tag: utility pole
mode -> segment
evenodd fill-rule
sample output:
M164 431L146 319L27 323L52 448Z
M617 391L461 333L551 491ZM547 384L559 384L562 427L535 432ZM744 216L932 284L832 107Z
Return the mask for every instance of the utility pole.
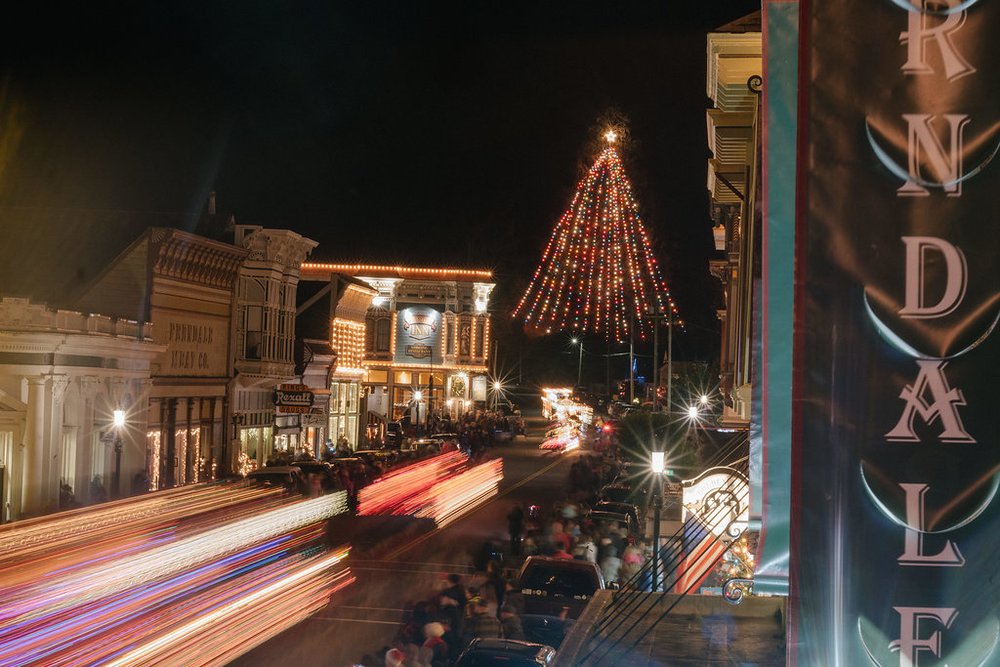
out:
M584 350L584 346L582 338L580 339L579 346L580 346L579 355L578 368L577 387L581 386L582 372L582 358Z
M659 317L653 317L654 339L653 362L653 386L654 390L652 400L652 408L653 412L658 412L658 402L659 376L660 360L658 356L659 348Z
M629 400L630 404L634 402L635 395L634 378L634 319L630 316L629 337Z
M610 336L606 342L606 356L605 354L606 362L606 395L610 402Z
M660 368L659 347L659 333L660 320L666 318L668 323L667 381L666 400L666 410L669 414L672 408L671 397L672 365L672 333L673 313L672 308L668 303L668 311L664 315L657 307L656 311L650 308L649 317L653 323L654 331L653 374L654 395L653 400L653 408L654 412L658 410L658 390L661 379L659 374Z
M666 397L667 413L670 414L672 409L672 341L673 315L673 308L668 303L668 341L667 364L667 380Z

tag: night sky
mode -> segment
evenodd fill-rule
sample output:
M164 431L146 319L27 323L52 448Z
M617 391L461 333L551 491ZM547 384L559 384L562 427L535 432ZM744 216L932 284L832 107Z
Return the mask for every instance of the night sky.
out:
M54 302L71 286L86 281L148 226L195 227L210 191L216 190L219 212L243 223L293 229L320 242L313 258L495 268L499 306L506 310L526 284L554 224L595 155L603 118L626 118L631 139L623 152L643 216L680 308L692 326L678 341L678 354L708 359L717 353L718 284L706 271L712 247L706 186L705 33L759 8L759 2L631 3L498 3L356 2L274 3L241 2L91 3L17 10L0 45L0 219L4 241L0 256L0 293L19 293Z

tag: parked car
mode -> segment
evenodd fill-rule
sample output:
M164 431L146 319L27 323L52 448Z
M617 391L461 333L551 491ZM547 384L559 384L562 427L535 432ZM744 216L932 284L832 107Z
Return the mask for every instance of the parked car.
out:
M530 614L525 614L520 617L524 634L527 641L538 643L558 648L572 628L574 623L574 619L564 619L554 616Z
M406 442L399 449L400 453L418 456L424 456L441 452L443 447L444 441L431 436L432 437L423 438Z
M387 445L398 447L402 444L404 429L402 422L395 421L386 424L385 439Z
M377 463L384 469L394 464L398 456L397 452L389 450L373 450L358 450L354 452L354 456L366 462L369 466L373 466Z
M263 486L280 486L294 492L301 493L305 491L304 477L300 468L295 466L272 466L250 472L247 476L247 480L252 484Z
M340 471L346 469L359 488L371 483L373 479L374 470L366 460L355 456L349 457L335 458L329 461L335 475L339 477Z
M556 652L551 646L514 640L475 638L461 654L454 667L493 667L498 664L508 667L546 667L553 664L555 660Z
M323 461L311 460L305 461L296 461L294 465L302 471L304 477L308 479L310 474L318 474L321 478L324 491L327 492L342 490L342 485L334 467L329 463Z
M608 512L628 515L632 525L638 530L641 530L640 513L639 509L636 505L626 502L601 501L593 506L592 511L604 512Z
M597 591L605 588L605 583L600 570L596 564L583 560L574 560L537 556L532 556L526 559L519 572L517 585L525 599L525 614L552 616L561 616L564 610L566 617L576 619L581 614L591 598Z
M623 482L615 482L617 483L608 484L601 488L599 495L599 500L604 501L620 503L626 503L631 501L639 494L638 490L634 491L630 484Z
M441 441L442 445L442 451L447 451L458 450L460 447L460 441L458 433L446 433L436 433L429 436L432 439Z
M590 521L598 525L602 523L616 525L624 531L626 535L635 535L639 533L639 528L638 524L634 523L631 514L624 512L592 509L585 514L585 519Z

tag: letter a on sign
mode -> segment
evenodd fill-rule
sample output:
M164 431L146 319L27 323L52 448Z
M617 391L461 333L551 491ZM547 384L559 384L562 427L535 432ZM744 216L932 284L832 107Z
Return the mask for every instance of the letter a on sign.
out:
M899 395L906 403L902 414L896 426L884 436L889 441L919 442L919 439L913 429L914 418L919 415L928 425L939 418L943 428L938 440L945 442L977 442L964 429L957 407L966 404L960 389L950 389L943 371L947 361L925 359L916 361L919 368L918 376L912 385L905 386ZM929 404L923 397L928 392L933 400Z

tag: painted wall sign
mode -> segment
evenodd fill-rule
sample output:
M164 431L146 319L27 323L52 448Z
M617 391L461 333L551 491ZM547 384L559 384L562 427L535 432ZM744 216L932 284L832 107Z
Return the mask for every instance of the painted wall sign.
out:
M395 362L402 363L424 365L441 364L441 343L442 313L434 308L427 306L407 306L399 303L396 320Z
M804 153L800 154L795 361L794 476L790 658L799 665L1000 665L1000 578L997 573L997 536L1000 532L1000 452L995 411L998 350L995 328L1000 312L1000 237L997 226L1000 132L1000 3L994 1L848 0L804 3L805 55Z
M157 359L160 369L158 375L219 377L227 375L228 320L201 314L180 314L156 309L153 314L153 335L155 342L167 345L167 351Z

